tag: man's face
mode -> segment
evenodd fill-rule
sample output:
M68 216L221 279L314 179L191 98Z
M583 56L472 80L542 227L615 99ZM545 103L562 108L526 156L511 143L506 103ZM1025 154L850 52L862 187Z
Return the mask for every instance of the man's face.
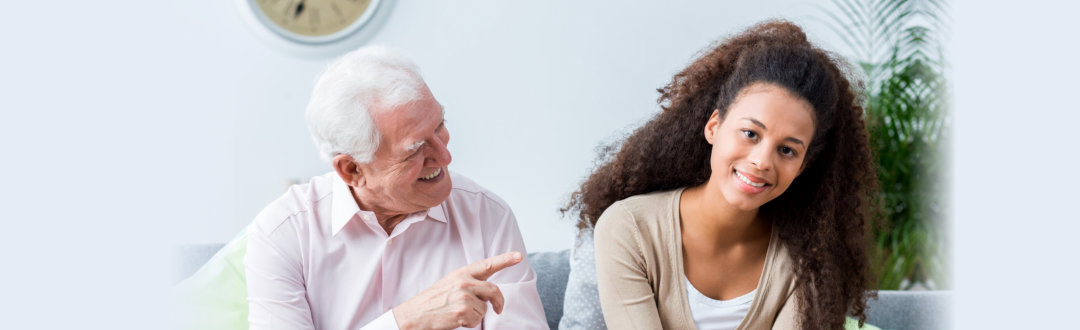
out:
M363 182L360 187L353 188L362 190L360 206L366 210L387 214L409 214L436 206L448 197L452 186L446 167L451 161L451 156L447 148L449 133L444 123L443 108L434 98L426 86L422 86L421 98L388 111L375 111L372 116L375 124L381 135L380 142L371 163L358 165L363 174Z

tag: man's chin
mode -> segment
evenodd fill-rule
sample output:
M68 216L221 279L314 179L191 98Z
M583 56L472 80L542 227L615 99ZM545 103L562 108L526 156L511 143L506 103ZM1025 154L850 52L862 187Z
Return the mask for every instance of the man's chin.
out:
M429 200L432 207L436 206L444 202L448 198L450 194L452 189L452 185L449 176L445 180L427 188L429 188L428 192L431 199Z

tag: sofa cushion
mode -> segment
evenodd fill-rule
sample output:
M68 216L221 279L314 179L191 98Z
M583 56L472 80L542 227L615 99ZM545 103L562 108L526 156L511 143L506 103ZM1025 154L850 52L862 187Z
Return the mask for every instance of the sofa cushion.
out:
M571 248L570 259L570 271L566 290L562 316L558 328L573 330L581 329L600 330L605 330L606 326L601 309L596 281L596 275L594 255L594 247L591 228L584 231L577 236L574 244Z
M948 311L952 300L952 291L878 291L878 299L873 299L868 302L867 322L872 322L882 328L898 330L917 329L946 329L950 328L948 316L952 314Z
M177 301L176 329L194 329L223 330L248 329L248 307L243 263L247 242L246 229L226 245L202 245L185 247L180 253L188 252L186 256L181 257L181 269L190 270L198 257L204 258L201 267L190 276L178 283L174 288L174 295ZM207 255L212 255L207 262L205 259Z
M570 270L568 249L557 252L548 252L530 253L528 259L537 274L537 286L548 324L551 329L557 329L563 312L564 295Z

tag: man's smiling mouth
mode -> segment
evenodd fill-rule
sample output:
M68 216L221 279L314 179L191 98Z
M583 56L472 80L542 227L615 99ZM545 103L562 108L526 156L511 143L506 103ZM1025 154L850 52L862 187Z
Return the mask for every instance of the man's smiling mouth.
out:
M420 180L424 180L424 181L433 179L434 178L441 174L442 170L441 168L437 168L435 171L430 174L429 175L418 178Z

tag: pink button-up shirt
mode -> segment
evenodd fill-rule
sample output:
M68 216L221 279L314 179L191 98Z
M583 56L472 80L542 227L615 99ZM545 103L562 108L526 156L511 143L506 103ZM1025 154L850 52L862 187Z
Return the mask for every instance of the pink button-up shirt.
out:
M416 295L452 271L471 263L511 251L526 252L514 215L506 203L498 197L465 177L451 173L453 189L446 201L428 210L409 215L388 235L376 220L374 213L359 209L347 186L335 172L313 178L308 184L294 186L260 213L250 228L245 263L251 329L398 329L391 309ZM487 280L498 285L505 299L503 314L495 314L490 305L481 327L487 329L548 329L536 285L536 276L527 259L495 274Z

